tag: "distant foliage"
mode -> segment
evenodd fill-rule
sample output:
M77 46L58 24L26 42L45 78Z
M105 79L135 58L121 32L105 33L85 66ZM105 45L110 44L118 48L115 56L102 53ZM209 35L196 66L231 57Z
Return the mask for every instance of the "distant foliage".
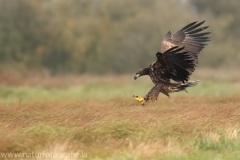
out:
M214 1L199 1L155 0L150 1L142 0L135 1L123 0L57 0L40 0L36 1L26 0L17 1L9 0L0 0L0 58L1 64L6 64L10 66L17 64L21 64L27 67L38 69L44 68L50 71L54 74L65 73L120 73L133 72L137 69L146 65L156 59L155 55L160 49L160 43L164 35L170 30L174 32L190 22L195 21L207 20L206 24L211 26L209 30L212 32L212 40L204 51L200 54L200 66L217 67L240 67L240 55L238 52L240 48L238 42L240 33L239 29L240 23L238 15L240 11L240 1L222 1L218 3Z

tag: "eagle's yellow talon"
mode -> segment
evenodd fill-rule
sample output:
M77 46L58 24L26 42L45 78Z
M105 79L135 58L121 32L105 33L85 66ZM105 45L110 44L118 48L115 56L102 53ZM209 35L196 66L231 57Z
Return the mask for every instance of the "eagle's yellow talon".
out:
M143 104L144 106L145 102L144 98L139 96L134 96L133 94L134 99L138 101L142 106Z

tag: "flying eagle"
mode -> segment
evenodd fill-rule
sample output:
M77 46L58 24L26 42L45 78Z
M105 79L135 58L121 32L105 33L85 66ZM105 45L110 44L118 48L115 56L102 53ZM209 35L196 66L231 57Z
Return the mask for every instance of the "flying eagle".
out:
M193 73L198 62L198 55L207 44L203 42L210 41L210 37L206 36L211 32L200 32L208 28L208 26L204 27L199 27L206 21L198 22L197 21L189 24L184 27L178 31L174 35L169 31L164 37L161 43L161 52L156 53L157 61L150 64L146 67L137 71L134 77L135 81L139 76L149 75L151 79L155 86L151 89L145 97L134 96L135 99L139 101L142 105L149 100L153 101L157 100L158 96L160 92L164 94L169 97L169 93L175 92L182 91L189 87L196 85L198 81L188 81L191 74ZM170 80L176 81L178 83L171 83Z

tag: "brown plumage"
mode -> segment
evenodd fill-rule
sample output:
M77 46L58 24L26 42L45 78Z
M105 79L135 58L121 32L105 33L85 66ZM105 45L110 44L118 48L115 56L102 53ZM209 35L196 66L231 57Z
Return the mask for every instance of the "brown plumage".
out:
M160 92L168 96L172 92L176 92L184 90L188 87L196 85L198 81L188 81L191 74L193 73L198 62L198 55L206 45L204 42L210 41L210 37L206 36L211 32L201 32L209 27L200 27L205 21L201 22L194 22L187 25L172 35L170 31L166 34L162 41L161 46L161 52L156 53L157 61L152 63L148 66L144 68L139 70L134 77L136 79L141 76L145 75L149 75L152 81L155 85L148 93L144 98L144 102L145 101L153 100L151 101L157 100L158 95ZM171 83L170 81L171 79L179 83Z

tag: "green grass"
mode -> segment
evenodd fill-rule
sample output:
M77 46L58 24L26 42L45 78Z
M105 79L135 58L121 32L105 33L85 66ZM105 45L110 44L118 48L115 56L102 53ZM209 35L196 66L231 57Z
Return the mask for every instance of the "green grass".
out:
M53 87L31 86L24 85L18 86L0 86L0 101L18 101L41 100L64 99L70 99L74 100L81 99L91 99L95 98L102 99L107 99L117 97L130 97L133 95L137 95L142 96L146 95L149 90L154 86L150 83L136 82L137 83L122 84L114 83L106 84L96 83L92 83L81 85L71 86ZM206 81L201 81L197 86L187 89L188 93L182 92L171 94L171 96L177 96L181 95L182 96L209 95L213 95L213 96L225 94L233 94L240 93L240 85L237 83L222 82ZM160 93L160 97L162 96Z

